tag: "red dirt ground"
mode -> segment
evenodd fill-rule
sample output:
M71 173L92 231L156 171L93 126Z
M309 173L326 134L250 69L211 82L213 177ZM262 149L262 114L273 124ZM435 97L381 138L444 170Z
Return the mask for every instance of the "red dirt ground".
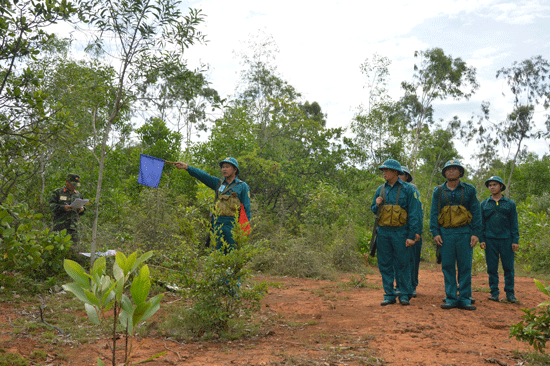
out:
M534 308L546 298L536 287L532 278L516 277L516 295L522 304L496 303L488 300L488 293L484 292L488 287L487 275L483 273L473 276L473 296L476 300L477 311L467 311L458 309L444 310L439 307L444 296L443 277L439 267L422 264L418 294L409 307L398 304L380 307L382 299L381 278L376 269L375 274L367 276L368 287L357 288L349 285L351 276L344 276L338 281L320 281L294 278L260 277L255 279L281 284L277 288L271 287L262 302L260 317L277 321L265 322L267 329L263 329L260 336L234 341L216 341L179 343L168 339L152 338L142 345L132 359L135 363L162 351L168 351L165 355L144 365L430 365L523 365L523 362L514 357L514 351L530 351L527 344L509 338L509 326L521 319L521 308ZM5 331L0 332L0 348L8 352L29 356L36 342L30 337L22 335L14 336L9 321L21 315L10 303L0 302L0 329ZM105 347L106 340L80 345L68 343L64 344L65 360L61 359L54 354L48 354L48 360L41 365L95 365L98 355L110 353ZM501 274L501 288L504 281Z

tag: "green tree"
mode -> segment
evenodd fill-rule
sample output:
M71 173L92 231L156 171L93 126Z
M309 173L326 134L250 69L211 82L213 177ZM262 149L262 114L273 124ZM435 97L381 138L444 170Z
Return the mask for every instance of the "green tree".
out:
M414 177L416 171L421 143L425 124L431 124L434 110L433 103L438 100L443 100L450 98L457 100L464 98L469 99L479 86L476 79L476 70L472 67L468 67L462 59L446 55L441 48L435 48L424 51L416 51L414 56L419 58L419 64L415 64L414 69L413 82L402 82L402 87L405 92L402 102L410 119L413 132L411 159L411 172Z
M135 101L138 96L144 94L147 89L147 76L152 74L151 70L159 68L182 55L187 48L196 42L201 42L205 38L196 28L203 20L201 12L192 8L185 17L179 9L180 2L176 0L116 0L110 1L93 0L80 2L80 19L99 31L93 33L94 39L88 46L89 50L101 55L110 54L119 61L120 67L117 73L117 89L102 138L95 202L95 217L92 230L91 250L93 263L95 252L100 201L105 165L105 159L111 127L123 108ZM105 39L112 40L105 44Z
M40 86L42 77L41 72L29 66L27 62L39 58L42 51L50 47L55 38L52 33L47 31L48 26L64 21L68 21L77 11L72 2L64 0L33 1L33 2L2 0L0 6L0 203L4 200L11 191L23 184L38 171L40 165L34 163L41 152L41 145L59 134L64 125L58 118L64 114L59 105L47 105L44 100L47 96Z

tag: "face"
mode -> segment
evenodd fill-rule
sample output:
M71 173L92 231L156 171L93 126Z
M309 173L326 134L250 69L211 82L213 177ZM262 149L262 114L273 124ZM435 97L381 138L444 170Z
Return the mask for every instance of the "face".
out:
M460 170L458 167L454 166L449 166L445 171L445 176L447 180L451 181L458 180L460 177Z
M383 178L387 181L391 181L398 178L398 172L392 169L389 169L385 168L383 169L382 170L383 174Z
M222 163L221 167L222 175L225 178L233 176L236 173L237 169L232 164L228 163Z
M500 193L502 189L502 185L498 182L494 181L490 181L488 184L488 188L491 193L492 194L496 194Z
M66 188L70 191L75 191L77 187L76 186L71 184L67 179L66 181Z
M398 176L403 182L407 182L407 174L398 174Z

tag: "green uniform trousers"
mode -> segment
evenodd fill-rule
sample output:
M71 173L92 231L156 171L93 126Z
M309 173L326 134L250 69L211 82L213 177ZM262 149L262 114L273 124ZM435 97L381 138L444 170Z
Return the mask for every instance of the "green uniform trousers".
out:
M442 261L442 270L444 277L446 297L446 304L451 305L456 305L471 306L471 278L473 249L470 245L471 237L471 233L452 233L448 228L445 233L441 234L443 242L440 250ZM457 292L459 292L459 296L457 299Z
M499 296L499 277L498 273L499 255L502 262L502 266L504 271L504 277L505 283L504 290L507 296L515 295L514 290L514 268L515 254L512 249L512 239L498 239L486 238L486 249L485 251L487 267L487 272L489 276L489 285L491 290L491 294L494 298Z
M411 276L411 261L412 247L406 247L407 231L405 230L388 231L380 229L377 238L377 249L378 265L382 278L385 300L394 300L397 296L394 286L394 279L395 277L397 287L401 293L399 299L408 301L412 295Z

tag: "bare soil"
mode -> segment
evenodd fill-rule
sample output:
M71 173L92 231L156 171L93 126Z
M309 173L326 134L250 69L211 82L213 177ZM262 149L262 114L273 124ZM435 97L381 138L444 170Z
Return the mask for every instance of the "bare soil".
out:
M149 365L423 365L525 365L516 355L514 351L530 351L528 345L509 338L509 327L520 320L522 308L533 308L546 299L536 287L532 278L516 277L516 295L522 304L497 303L488 300L488 281L486 273L473 276L473 296L476 300L477 311L469 311L458 309L444 310L440 308L444 294L443 274L438 266L422 264L417 298L411 300L411 306L394 305L380 306L382 299L381 278L376 269L373 274L362 278L363 287L355 286L359 283L348 274L337 281L322 281L283 277L258 277L254 279L280 284L271 288L263 300L259 318L265 320L259 335L241 340L223 341L178 342L158 337L137 340L134 344L142 344L131 359L136 363L162 351L166 351L165 355L144 364ZM110 354L104 339L80 345L66 339L46 346L33 335L15 331L14 319L30 316L10 302L0 301L0 349L29 357L34 350L43 349L48 359L33 364L52 365L96 365L96 359ZM85 316L81 309L75 309L75 317Z

